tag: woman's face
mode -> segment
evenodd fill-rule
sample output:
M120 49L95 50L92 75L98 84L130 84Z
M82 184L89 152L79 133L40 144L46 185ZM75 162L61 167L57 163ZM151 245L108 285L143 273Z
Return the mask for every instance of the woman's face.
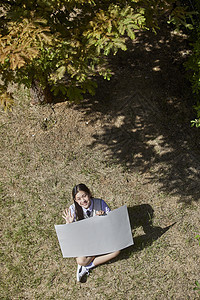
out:
M89 196L86 192L82 191L80 191L76 194L75 199L75 201L82 207L86 209L88 209L89 208L91 204L90 195Z

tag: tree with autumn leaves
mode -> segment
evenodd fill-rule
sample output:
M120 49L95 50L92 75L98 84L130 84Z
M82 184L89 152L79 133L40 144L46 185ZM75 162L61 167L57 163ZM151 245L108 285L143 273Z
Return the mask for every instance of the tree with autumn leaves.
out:
M2 3L0 14L0 65L1 77L0 88L1 100L5 105L9 105L9 99L12 95L7 95L7 87L10 82L21 84L29 87L35 100L52 102L52 95L56 96L60 95L72 101L81 100L86 92L94 94L96 86L95 78L98 74L109 81L111 74L106 58L110 54L116 54L119 49L126 50L127 38L134 39L137 31L141 29L157 30L158 26L158 16L165 15L176 15L177 8L175 0L130 0L126 1L92 0L9 0Z

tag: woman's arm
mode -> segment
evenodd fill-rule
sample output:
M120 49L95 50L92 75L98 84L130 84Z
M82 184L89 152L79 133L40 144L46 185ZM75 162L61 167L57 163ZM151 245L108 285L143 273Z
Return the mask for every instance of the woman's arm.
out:
M100 216L103 215L104 215L110 212L111 211L109 207L105 201L101 199L101 207L102 209L98 211L96 211L96 215Z
M98 211L96 211L96 215L99 216L104 215L106 213L102 210Z

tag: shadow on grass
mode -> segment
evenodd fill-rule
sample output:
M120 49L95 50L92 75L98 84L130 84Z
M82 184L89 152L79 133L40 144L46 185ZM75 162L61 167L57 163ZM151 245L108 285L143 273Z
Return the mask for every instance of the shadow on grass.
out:
M183 64L186 59L188 48L185 37L171 33L169 29L161 28L157 35L145 32L139 34L135 42L129 44L128 52L119 51L118 55L109 59L114 74L110 82L100 79L96 95L92 98L87 99L76 109L82 109L84 116L84 121L89 120L92 127L96 121L103 122L93 135L93 143L88 146L90 150L97 147L105 153L105 161L113 160L133 172L145 173L148 178L149 182L158 182L162 191L168 194L178 196L178 201L189 204L193 201L199 201L200 189L200 157L199 146L200 138L199 129L190 127L190 120L195 117L192 106L194 102L188 81L185 77L185 71Z
M142 250L152 245L152 243L158 239L171 228L176 224L176 222L166 227L162 228L158 226L154 226L153 223L153 217L154 211L152 207L148 204L137 205L139 206L129 207L128 209L131 227L133 229L140 227L142 227L144 232L144 235L133 237L134 241L134 245L123 250L121 254L121 259L127 258L127 256L131 255L132 252L137 252Z
M173 226L177 223L176 222L164 228L162 228L158 226L154 226L153 223L153 215L154 211L152 207L148 204L144 204L142 205L136 206L128 209L130 218L131 228L133 229L141 226L142 227L145 234L141 236L134 237L134 248L136 251L145 248L145 247L150 245L156 240L160 237L166 232Z

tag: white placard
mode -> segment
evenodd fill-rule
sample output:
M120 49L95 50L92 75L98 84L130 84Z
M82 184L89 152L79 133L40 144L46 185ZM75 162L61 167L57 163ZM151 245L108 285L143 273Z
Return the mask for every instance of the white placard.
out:
M59 225L55 225L55 228L63 256L64 257L94 256L113 252L127 247L133 245L133 241L131 229L129 220L128 211L126 206L123 206L110 212L104 216L96 216L89 218L76 222L68 224Z

